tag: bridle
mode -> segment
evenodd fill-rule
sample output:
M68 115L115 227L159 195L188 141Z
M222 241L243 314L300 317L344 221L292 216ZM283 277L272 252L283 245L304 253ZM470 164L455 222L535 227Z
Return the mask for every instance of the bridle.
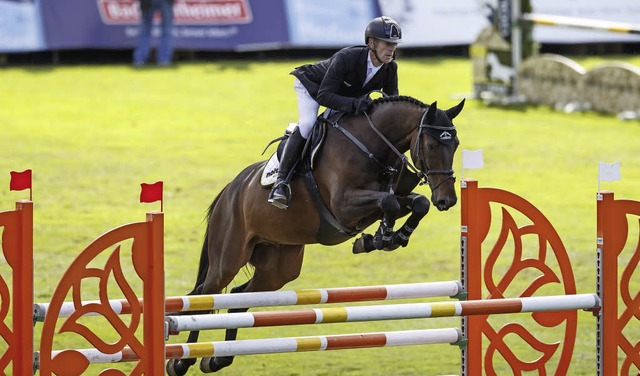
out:
M416 144L414 149L416 154L415 158L422 167L426 169L425 173L421 169L416 172L421 181L420 185L429 184L429 176L434 175L446 175L446 177L433 187L431 187L431 192L435 191L438 187L446 181L451 179L455 182L454 169L442 170L429 169L428 165L424 160L422 151L423 147L422 142L423 135L427 135L431 131L433 137L433 133L439 133L441 137L434 137L439 143L443 144L446 142L451 142L454 140L448 141L443 141L441 136L446 133L451 134L451 132L456 130L456 126L447 127L428 124L425 123L426 114L428 110L425 110L422 115L420 120L418 134L416 140Z
M415 167L407 158L404 154L400 153L397 149L374 124L366 112L364 114L367 119L370 126L374 131L400 159L403 165L407 166L407 168L417 175L420 180L420 185L429 184L429 176L434 175L447 175L447 177L431 188L432 193L442 184L451 178L455 183L454 170L430 170L427 163L424 160L422 150L423 146L422 143L423 135L427 135L430 131L433 133L437 133L441 136L447 132L451 136L451 132L456 130L456 126L445 127L428 124L424 124L428 109L423 112L420 119L418 133L416 140L415 150L417 154L414 159L418 161L421 167L425 168L426 172L421 169ZM446 142L440 138L436 137L437 141L444 144ZM367 149L362 150L371 156ZM359 145L361 149L363 148Z

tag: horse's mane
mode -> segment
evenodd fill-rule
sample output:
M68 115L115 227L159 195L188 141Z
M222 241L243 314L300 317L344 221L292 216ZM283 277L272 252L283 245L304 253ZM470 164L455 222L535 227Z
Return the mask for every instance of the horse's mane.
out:
M409 96L397 95L399 96L391 96L381 97L376 99L372 101L372 103L367 112L372 112L378 105L386 103L399 102L407 102L420 107L425 108L429 106L419 100Z

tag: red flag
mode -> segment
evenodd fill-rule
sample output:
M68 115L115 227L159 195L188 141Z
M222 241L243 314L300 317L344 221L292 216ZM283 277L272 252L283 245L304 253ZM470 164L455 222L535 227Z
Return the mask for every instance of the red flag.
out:
M141 183L140 203L149 203L158 201L162 201L163 193L163 181L158 181L158 182L151 184Z
M28 169L22 172L11 171L10 190L18 191L32 188L32 170Z

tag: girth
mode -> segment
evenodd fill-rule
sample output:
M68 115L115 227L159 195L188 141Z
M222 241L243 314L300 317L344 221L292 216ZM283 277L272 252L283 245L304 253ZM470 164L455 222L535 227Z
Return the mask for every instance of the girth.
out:
M320 193L315 179L311 171L307 171L302 174L303 179L318 212L320 219L320 224L316 236L319 243L325 245L333 245L341 243L358 234L364 230L353 229L346 227L339 223L335 217L327 207Z

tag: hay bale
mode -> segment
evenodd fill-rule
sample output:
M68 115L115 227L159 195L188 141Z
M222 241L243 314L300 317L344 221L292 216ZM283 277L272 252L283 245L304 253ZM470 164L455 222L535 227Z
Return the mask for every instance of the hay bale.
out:
M592 110L609 113L620 113L624 111L640 111L640 68L630 64L622 62L609 62L601 65L589 70L583 78L582 90L583 100L589 103Z
M585 70L582 66L572 60L562 56L553 54L543 54L523 61L518 70L516 84L516 92L524 97L528 103L549 105L558 108L564 108L569 105L581 105L583 100L581 94L581 87Z

